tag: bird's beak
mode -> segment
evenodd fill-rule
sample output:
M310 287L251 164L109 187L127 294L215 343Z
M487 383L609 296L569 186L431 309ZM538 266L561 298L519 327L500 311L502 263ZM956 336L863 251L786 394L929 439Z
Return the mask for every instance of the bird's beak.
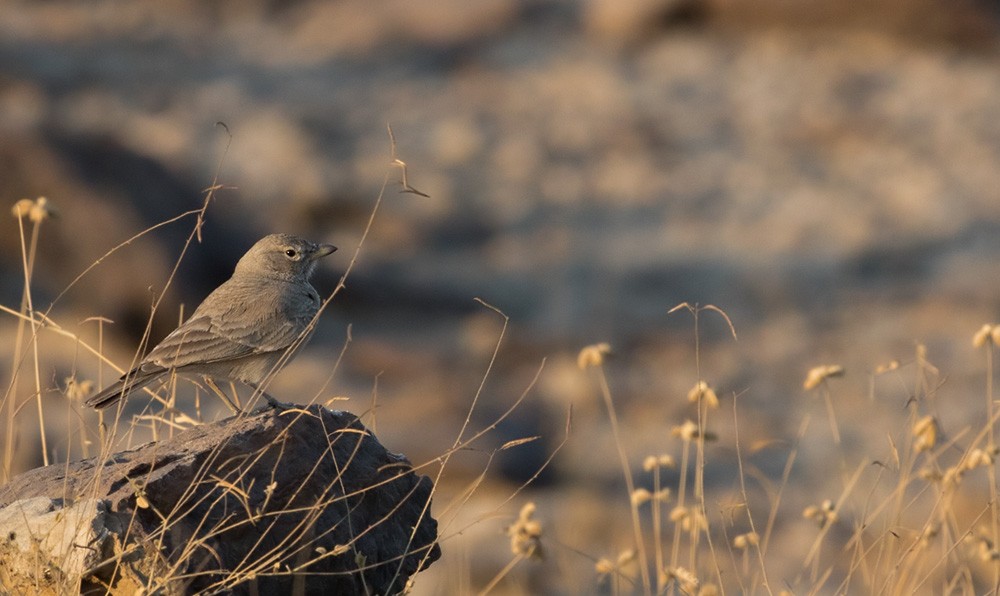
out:
M337 247L330 244L320 244L317 248L313 255L312 260L316 260L323 257L328 255L336 251Z

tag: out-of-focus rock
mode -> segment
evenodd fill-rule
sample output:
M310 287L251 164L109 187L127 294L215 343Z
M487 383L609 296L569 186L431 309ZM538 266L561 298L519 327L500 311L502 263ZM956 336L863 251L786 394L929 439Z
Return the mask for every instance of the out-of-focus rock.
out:
M152 586L166 593L221 591L229 593L290 593L297 588L309 593L394 593L402 590L408 579L440 557L435 520L430 515L431 481L415 474L406 458L388 452L351 414L315 406L278 413L269 410L191 429L165 440L109 456L34 469L0 488L0 580L6 588L47 589L55 592L107 588L113 593L131 593L137 586Z
M979 0L873 0L863 3L843 0L588 0L582 12L584 28L591 36L623 46L634 45L672 27L690 24L703 24L729 30L747 31L775 28L802 30L860 30L882 33L927 44L945 43L960 47L978 49L996 48L1000 13L995 3Z
M471 3L460 0L447 0L431 5L400 0L389 0L376 7L363 0L349 0L334 3L318 2L304 4L293 11L290 44L314 57L327 57L340 53L355 53L372 50L377 47L413 43L436 47L468 44L497 33L510 25L520 15L521 3L517 0L487 0Z
M785 27L800 31L812 29L837 30L850 29L884 33L930 45L945 43L961 47L983 49L997 47L998 12L996 3L986 0L873 0L861 3L849 0L704 0L705 9L713 22L734 29L752 29L764 27Z
M705 16L705 2L701 0L591 0L585 4L583 15L584 25L588 33L605 40L627 45L645 40L659 29L687 22L696 21Z

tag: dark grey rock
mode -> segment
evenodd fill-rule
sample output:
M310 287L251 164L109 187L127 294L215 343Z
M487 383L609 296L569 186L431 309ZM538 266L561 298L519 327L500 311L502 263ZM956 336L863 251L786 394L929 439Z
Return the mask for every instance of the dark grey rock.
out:
M383 594L400 592L408 579L440 557L435 520L430 516L431 481L415 474L407 458L388 452L352 414L312 406L280 412L268 410L207 425L100 460L96 458L30 470L0 488L0 547L5 555L0 577L10 584L20 572L37 582L38 564L18 569L19 562L44 560L45 576L63 587L81 577L84 588L110 587L113 594L145 585L161 593L288 593Z

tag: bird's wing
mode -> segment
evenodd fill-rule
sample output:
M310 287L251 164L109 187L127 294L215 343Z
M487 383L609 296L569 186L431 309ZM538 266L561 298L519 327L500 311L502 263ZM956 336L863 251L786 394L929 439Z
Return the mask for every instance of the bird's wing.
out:
M307 290L289 284L277 283L265 285L241 283L237 280L230 280L208 296L189 319L160 342L145 358L142 366L143 372L155 367L171 368L236 359L255 354L274 352L288 348L306 328L316 311Z

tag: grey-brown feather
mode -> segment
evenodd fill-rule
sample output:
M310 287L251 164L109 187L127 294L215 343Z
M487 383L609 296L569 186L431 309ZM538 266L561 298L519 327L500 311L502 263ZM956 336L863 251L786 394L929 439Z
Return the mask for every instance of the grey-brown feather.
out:
M336 249L329 245L320 245L288 235L271 235L260 240L239 262L232 277L209 295L186 321L155 346L137 367L87 401L87 405L100 408L115 404L120 397L173 373L202 375L239 381L254 385L264 380L289 348L294 346L303 336L319 309L319 295L309 282L316 260ZM300 258L293 258L284 253L294 251Z

